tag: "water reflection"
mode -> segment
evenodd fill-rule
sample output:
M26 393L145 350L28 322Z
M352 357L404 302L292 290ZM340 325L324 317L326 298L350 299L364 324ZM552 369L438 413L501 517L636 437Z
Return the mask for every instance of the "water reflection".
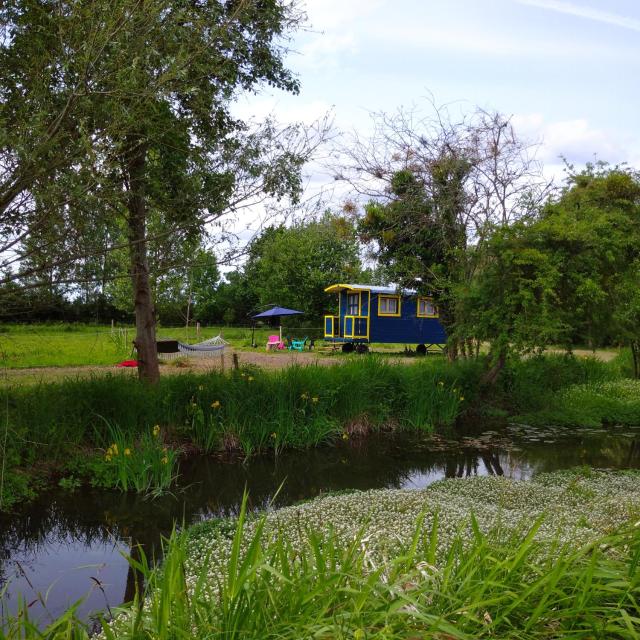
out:
M245 486L248 490L251 509L260 509L294 503L326 492L346 489L399 488L420 488L440 479L492 474L526 480L536 473L581 465L602 468L640 468L640 430L552 431L512 427L490 430L467 429L452 435L431 438L418 434L383 434L330 447L256 458L245 464L197 457L181 467L183 489L153 502L129 495L91 490L72 493L61 491L45 495L16 516L0 518L0 582L10 581L2 615L15 610L20 593L30 602L52 585L46 606L53 617L83 595L90 594L80 611L81 616L105 607L105 599L112 606L133 597L137 581L123 554L144 552L150 559L161 555L161 538L169 534L173 526L236 512ZM48 616L38 601L31 607L37 617Z

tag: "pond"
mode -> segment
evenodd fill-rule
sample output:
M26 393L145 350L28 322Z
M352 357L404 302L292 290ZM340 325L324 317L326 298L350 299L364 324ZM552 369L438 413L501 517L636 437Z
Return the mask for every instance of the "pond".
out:
M82 597L86 598L78 611L82 617L133 598L137 577L129 566L125 555L139 556L141 548L149 558L161 556L161 538L169 534L173 526L236 513L246 486L252 510L286 505L333 491L353 489L393 488L420 489L441 478L491 474L526 480L537 473L584 465L599 468L640 468L640 429L621 428L568 430L511 425L457 428L455 433L433 435L403 432L375 434L359 440L340 441L335 446L256 457L245 463L204 457L193 458L181 465L180 486L170 495L154 500L98 490L56 491L45 494L16 514L0 517L0 587L6 586L2 617L16 610L20 597L31 603L31 615L43 624Z

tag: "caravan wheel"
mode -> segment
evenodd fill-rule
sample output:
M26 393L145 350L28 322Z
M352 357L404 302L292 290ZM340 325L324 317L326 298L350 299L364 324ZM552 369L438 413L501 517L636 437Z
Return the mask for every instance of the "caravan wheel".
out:
M352 343L344 343L342 346L342 352L345 353L352 353L354 350L354 344Z
M427 354L427 349L425 345L423 344L418 344L416 348L416 354L422 356L426 356Z

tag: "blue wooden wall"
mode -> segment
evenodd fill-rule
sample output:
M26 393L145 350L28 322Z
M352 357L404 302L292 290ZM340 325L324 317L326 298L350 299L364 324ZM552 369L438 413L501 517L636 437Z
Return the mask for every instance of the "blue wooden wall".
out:
M437 318L417 318L417 297L401 296L400 317L378 316L378 294L360 290L360 315L369 316L369 341L385 343L426 344L444 344L447 340L445 331ZM350 314L348 310L348 295L345 290L339 293L339 300L340 334L344 332L344 317Z
M417 298L401 296L401 317L378 316L378 294L371 293L370 342L430 344L444 344L447 340L445 331L437 318L417 318Z

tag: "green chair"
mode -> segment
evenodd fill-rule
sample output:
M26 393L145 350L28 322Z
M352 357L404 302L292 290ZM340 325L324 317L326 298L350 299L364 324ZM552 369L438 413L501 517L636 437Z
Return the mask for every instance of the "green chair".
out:
M294 350L302 352L306 343L308 338L306 337L300 340L294 339L292 339L289 346L289 350Z

